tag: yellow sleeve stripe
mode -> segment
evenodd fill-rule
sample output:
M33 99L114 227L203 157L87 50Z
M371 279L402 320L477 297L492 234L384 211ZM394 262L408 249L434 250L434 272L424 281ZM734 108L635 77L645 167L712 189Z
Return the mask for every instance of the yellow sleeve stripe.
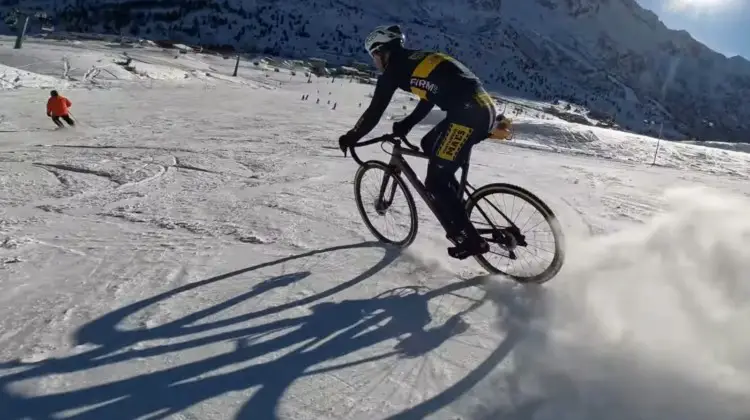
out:
M451 59L447 55L439 53L433 53L428 56L421 61L416 67L412 74L412 77L419 78L427 78L432 71L442 62Z

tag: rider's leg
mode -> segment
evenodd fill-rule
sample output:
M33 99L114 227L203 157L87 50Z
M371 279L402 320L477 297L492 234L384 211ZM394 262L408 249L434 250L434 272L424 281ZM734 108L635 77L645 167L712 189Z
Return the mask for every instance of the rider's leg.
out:
M432 128L421 140L420 144L423 152L429 155L433 154L435 150L439 144L439 140L442 138L449 123L448 119L444 119Z
M422 150L428 155L432 156L440 142L448 125L448 120L443 120L431 129L422 139L420 143ZM445 212L444 202L440 197L436 197L433 191L427 186L427 182L434 183L429 175L432 164L431 161L428 165L428 174L425 179L425 184L427 191L431 197L438 214L438 220L446 232L451 232L453 231L451 214Z
M456 186L455 173L460 165L457 165L453 162L447 162L433 156L428 163L427 174L425 178L425 185L426 189L432 196L434 200L436 208L440 214L441 222L448 236L452 238L456 236L469 225L468 217L465 213L463 203L458 196Z
M490 127L494 119L494 108L488 108L478 102L473 102L458 110L451 113L439 125L445 129L431 130L438 134L431 150L424 150L431 156L425 181L425 187L433 196L442 217L447 221L442 225L457 246L448 249L451 255L461 259L488 251L489 247L485 240L480 236L466 214L462 198L458 194L458 182L454 175L468 158L470 150L474 145L487 138Z
M471 149L477 142L470 136L453 156L442 155L438 152L432 155L428 164L427 173L425 180L425 187L436 199L438 206L451 226L446 230L449 236L453 236L464 230L473 237L478 238L465 210L464 202L458 193L459 183L456 177L456 172L465 162ZM453 123L451 128L464 127Z

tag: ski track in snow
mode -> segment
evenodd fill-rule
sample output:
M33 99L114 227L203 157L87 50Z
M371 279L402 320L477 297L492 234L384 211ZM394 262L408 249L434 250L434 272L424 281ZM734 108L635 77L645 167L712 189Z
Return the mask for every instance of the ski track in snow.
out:
M744 153L668 143L656 166L650 166L655 140L555 121L523 121L513 143L484 142L475 148L469 178L476 185L501 181L520 185L539 195L557 213L567 236L567 260L560 274L542 287L522 286L502 278L488 278L474 261L451 261L442 231L419 198L420 234L412 247L400 252L375 243L357 213L351 190L356 164L337 150L336 138L351 126L367 104L372 86L313 78L242 66L239 79L230 78L233 61L193 54L173 70L187 72L203 59L221 77L120 82L106 89L67 88L79 126L54 132L43 113L46 90L22 89L3 91L0 145L0 417L11 420L29 418L123 419L146 418L207 419L372 419L376 418L740 420L750 412L750 344L744 327L750 313L750 229L747 178L750 166ZM29 40L24 47L48 61L60 51ZM401 115L415 103L399 94L387 115ZM169 61L143 50L137 56L156 68L166 68ZM440 117L436 112L413 131L415 141ZM363 157L388 159L376 145L360 152ZM391 121L385 118L372 135L388 131ZM103 50L92 42L88 55ZM420 176L425 163L413 162Z

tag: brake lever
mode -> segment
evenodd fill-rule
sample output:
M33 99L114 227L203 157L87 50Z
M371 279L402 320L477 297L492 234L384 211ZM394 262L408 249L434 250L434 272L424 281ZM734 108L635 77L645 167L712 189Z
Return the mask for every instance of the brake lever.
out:
M420 152L420 148L416 146L409 142L407 138L404 136L394 136L397 138L401 139L404 144L410 149L413 151L418 152Z

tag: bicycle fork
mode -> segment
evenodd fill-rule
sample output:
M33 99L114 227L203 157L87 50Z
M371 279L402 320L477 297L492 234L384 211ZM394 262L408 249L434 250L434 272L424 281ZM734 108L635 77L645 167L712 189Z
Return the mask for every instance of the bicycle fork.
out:
M380 215L383 216L393 202L397 185L396 181L392 181L390 192L387 191L389 179L395 177L399 176L403 173L409 181L412 181L413 172L409 173L409 168L403 171L397 166L393 166L390 172L388 171L382 182L379 195L374 204L376 212ZM422 188L415 188L446 232L453 232L453 223L445 220L442 213L436 205L434 196L429 192ZM386 194L389 194L386 200Z
M375 203L374 203L376 212L381 216L385 215L386 212L393 202L395 195L397 184L394 180L391 184L390 192L388 194L388 199L385 198L386 196L388 184L389 179L394 176L398 176L398 171L394 170L393 176L389 171L384 171L385 175L381 184L380 191Z

